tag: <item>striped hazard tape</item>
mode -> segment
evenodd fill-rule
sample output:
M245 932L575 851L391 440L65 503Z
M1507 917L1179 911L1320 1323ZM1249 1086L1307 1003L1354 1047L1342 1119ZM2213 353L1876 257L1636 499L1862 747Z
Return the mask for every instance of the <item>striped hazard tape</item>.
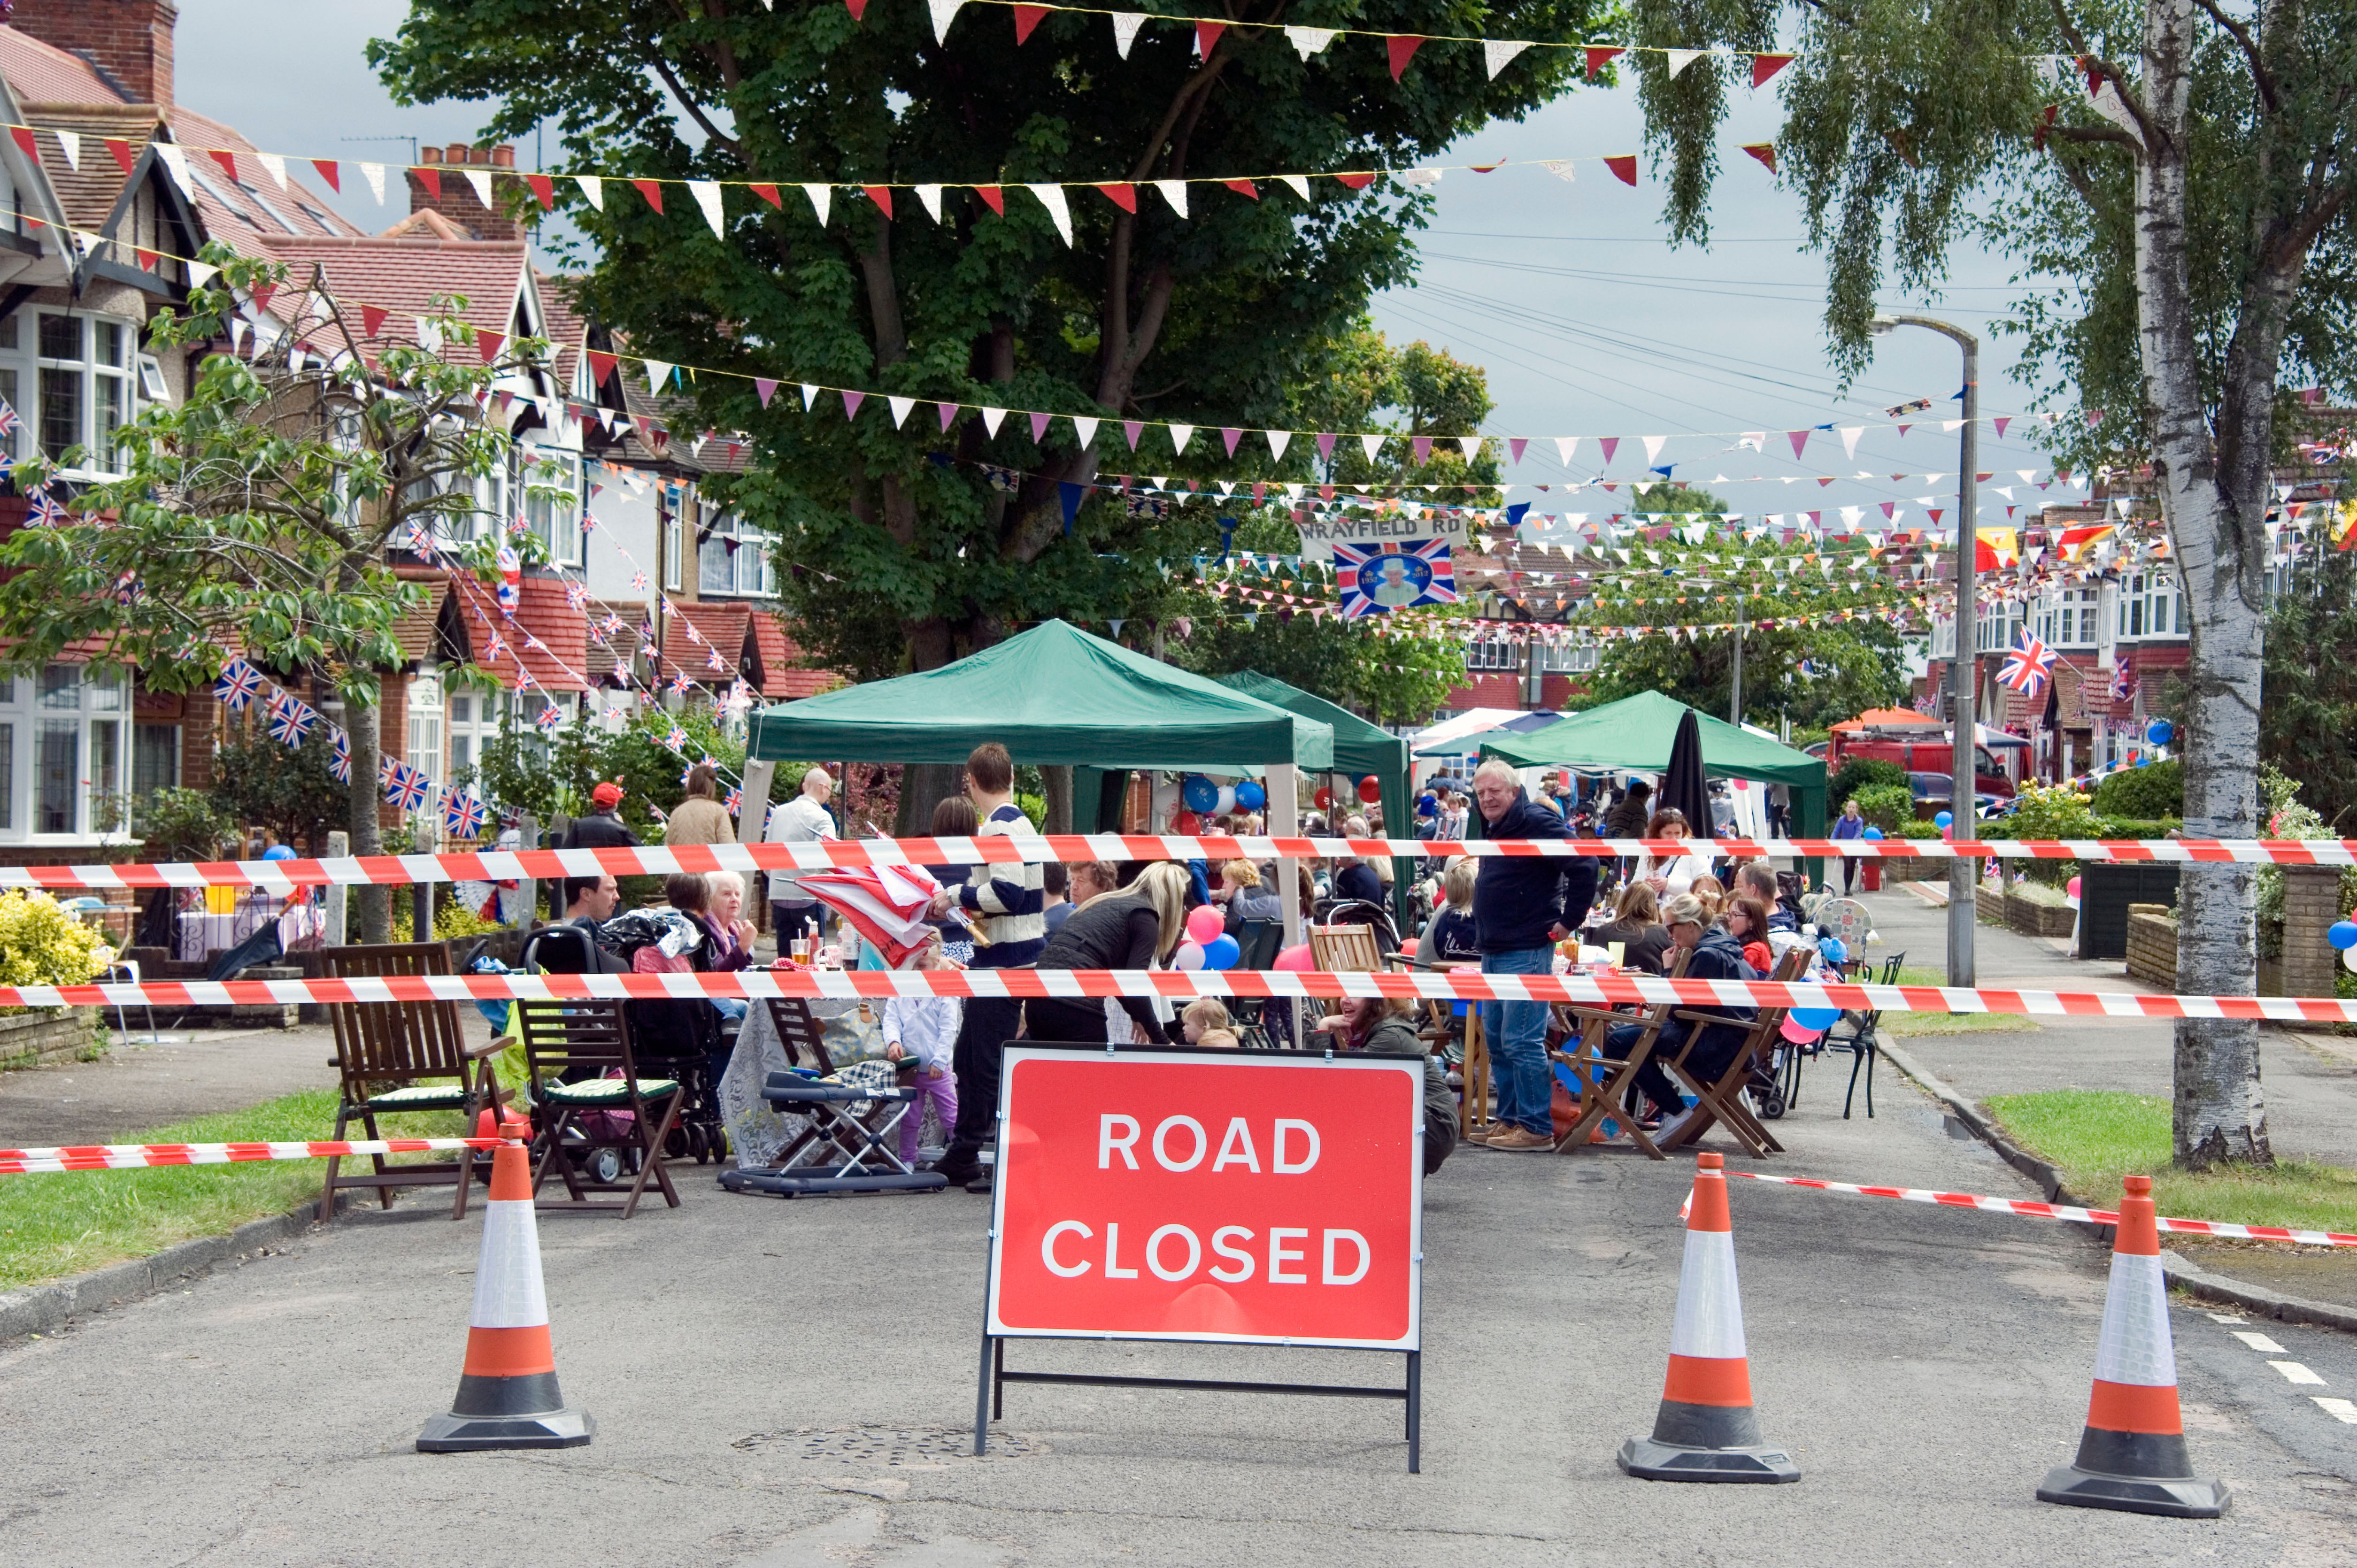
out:
M1613 839L1472 841L1096 834L813 841L808 843L555 850L207 863L0 866L0 887L132 889L225 886L280 890L305 886L390 886L453 881L508 882L578 876L813 870L875 865L1016 864L1028 862L1372 857L1604 857L1685 854L1698 846L1685 842ZM2145 863L2239 863L2350 865L2357 863L2357 840L1972 841L1826 839L1761 841L1712 840L1709 854L1747 858L2003 858Z
M1142 996L1181 1002L1200 996L1324 999L1388 997L1419 1000L1869 1009L2124 1018L2209 1017L2289 1022L2357 1022L2357 1001L2309 997L2186 996L1826 983L1675 979L1633 974L1521 975L1469 971L1389 972L1032 970L803 971L780 969L715 973L436 975L221 982L167 981L56 986L0 986L0 1006L164 1006L591 998L660 999L701 997L875 1000L931 995L1009 999Z
M489 1152L508 1140L493 1137L342 1141L87 1145L0 1149L0 1174L29 1174L295 1160L467 1149Z
M1850 1184L1811 1178L1727 1170L1726 1176L1839 1194L1877 1197L2070 1222L2117 1225L2120 1216L2115 1211L1938 1190ZM2357 1247L2357 1234L2162 1217L2156 1223L2163 1232L2337 1247Z

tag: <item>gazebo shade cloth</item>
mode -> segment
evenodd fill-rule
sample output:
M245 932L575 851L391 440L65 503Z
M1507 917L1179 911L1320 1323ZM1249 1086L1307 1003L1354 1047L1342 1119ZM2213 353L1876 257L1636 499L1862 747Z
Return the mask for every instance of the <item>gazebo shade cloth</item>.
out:
M1377 778L1386 830L1394 836L1406 836L1410 830L1408 789L1409 742L1319 696L1255 671L1244 671L1220 677L1220 684L1329 725L1334 735L1332 770ZM1405 857L1394 857L1394 917L1404 918L1411 864Z
M1511 722L1530 717L1533 711L1477 707L1429 726L1408 737L1414 757L1451 757L1472 754L1479 750L1479 737Z
M1687 706L1659 693L1645 693L1568 716L1561 722L1529 735L1494 730L1479 737L1481 751L1521 767L1562 767L1594 772L1619 770L1659 775L1666 768L1673 741ZM1827 779L1824 762L1698 712L1706 774L1715 778L1739 778L1822 789Z
M760 711L752 717L748 754L751 760L837 759L872 762L961 763L984 741L1000 741L1017 762L1036 766L1174 769L1291 762L1316 770L1332 767L1336 747L1331 726L1127 650L1056 619L943 668L847 688Z

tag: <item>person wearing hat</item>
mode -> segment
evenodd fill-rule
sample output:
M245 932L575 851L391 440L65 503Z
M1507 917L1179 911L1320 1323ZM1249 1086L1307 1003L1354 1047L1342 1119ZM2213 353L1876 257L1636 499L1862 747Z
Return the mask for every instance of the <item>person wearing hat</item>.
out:
M592 814L572 819L556 847L560 849L621 847L636 847L640 843L633 832L619 819L618 811L624 793L619 782L599 782L591 792Z

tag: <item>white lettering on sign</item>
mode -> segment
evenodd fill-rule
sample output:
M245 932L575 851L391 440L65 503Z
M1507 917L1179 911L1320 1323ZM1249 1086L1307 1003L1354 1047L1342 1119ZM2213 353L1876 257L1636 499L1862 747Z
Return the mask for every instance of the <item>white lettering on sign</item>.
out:
M1183 1281L1194 1273L1201 1260L1201 1249L1200 1241L1192 1230L1184 1225L1175 1223L1163 1225L1151 1235L1146 1249L1146 1262L1157 1279L1172 1283ZM1170 1237L1183 1238L1187 1250L1187 1260L1183 1267L1174 1270L1166 1268L1162 1261L1162 1243ZM1361 1267L1364 1273L1363 1259Z
M1272 1283L1308 1283L1308 1274L1286 1272L1281 1266L1284 1262L1302 1261L1306 1256L1302 1251L1284 1248L1281 1242L1287 1238L1306 1238L1309 1233L1307 1229L1292 1228L1272 1228L1269 1233L1269 1249L1267 1280Z
M1098 1164L1099 1169L1110 1169L1110 1156L1117 1151L1128 1169L1135 1171L1140 1168L1131 1149L1140 1135L1140 1124L1135 1118L1118 1113L1106 1113L1102 1117ZM1115 1127L1125 1130L1125 1136L1114 1137Z
M1470 521L1460 509L1424 517L1422 508L1405 508L1379 515L1355 511L1340 514L1313 514L1297 524L1305 560L1331 563L1334 543L1373 544L1437 539L1458 550L1469 548Z
M1063 1220L1049 1228L1042 1238L1041 1251L1043 1264L1050 1273L1063 1278L1073 1278L1086 1273L1091 1265L1086 1260L1068 1265L1060 1262L1056 1255L1056 1242L1065 1233L1073 1233L1084 1240L1092 1236L1091 1229L1086 1224L1074 1220Z
M1261 1169L1245 1119L1240 1116L1232 1119L1212 1165L1214 1175L1232 1164L1242 1165L1254 1174L1259 1174Z
M1138 1271L1134 1268L1121 1268L1117 1262L1118 1237L1119 1227L1117 1222L1109 1222L1106 1227L1105 1240L1104 1277L1108 1279L1134 1279L1138 1277Z
M1355 1230L1329 1229L1323 1231L1323 1263L1322 1283L1329 1285L1352 1285L1364 1278L1370 1267L1372 1257L1371 1250L1364 1237ZM1338 1273L1336 1267L1337 1242L1346 1242L1355 1249L1357 1259L1354 1270L1347 1275Z
M1214 1266L1210 1272L1211 1278L1232 1283L1250 1279L1255 1267L1255 1259L1250 1252L1230 1245L1227 1239L1234 1236L1249 1242L1254 1233L1247 1228L1231 1225L1215 1230L1212 1238L1212 1247L1215 1253L1238 1266L1232 1271Z
M1208 1135L1202 1125L1191 1116L1177 1115L1166 1119L1157 1127L1152 1144L1155 1159L1164 1169L1176 1173L1190 1171L1201 1163L1209 1150ZM1176 1162L1170 1157L1167 1145L1168 1137L1174 1128L1182 1128L1192 1133L1193 1153L1182 1162Z
M1320 1141L1316 1128L1305 1120L1279 1119L1275 1122L1273 1168L1275 1174L1294 1175L1307 1173L1317 1165L1320 1150ZM1307 1136L1307 1155L1299 1163L1288 1163L1286 1153L1286 1133L1292 1130L1297 1130Z

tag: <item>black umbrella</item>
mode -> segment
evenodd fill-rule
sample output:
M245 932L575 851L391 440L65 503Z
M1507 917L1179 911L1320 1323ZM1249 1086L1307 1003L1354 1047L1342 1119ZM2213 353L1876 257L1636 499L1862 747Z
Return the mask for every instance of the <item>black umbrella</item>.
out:
M1654 811L1674 808L1684 814L1691 840L1708 841L1713 835L1713 818L1706 777L1698 721L1694 709L1684 708L1654 800Z

